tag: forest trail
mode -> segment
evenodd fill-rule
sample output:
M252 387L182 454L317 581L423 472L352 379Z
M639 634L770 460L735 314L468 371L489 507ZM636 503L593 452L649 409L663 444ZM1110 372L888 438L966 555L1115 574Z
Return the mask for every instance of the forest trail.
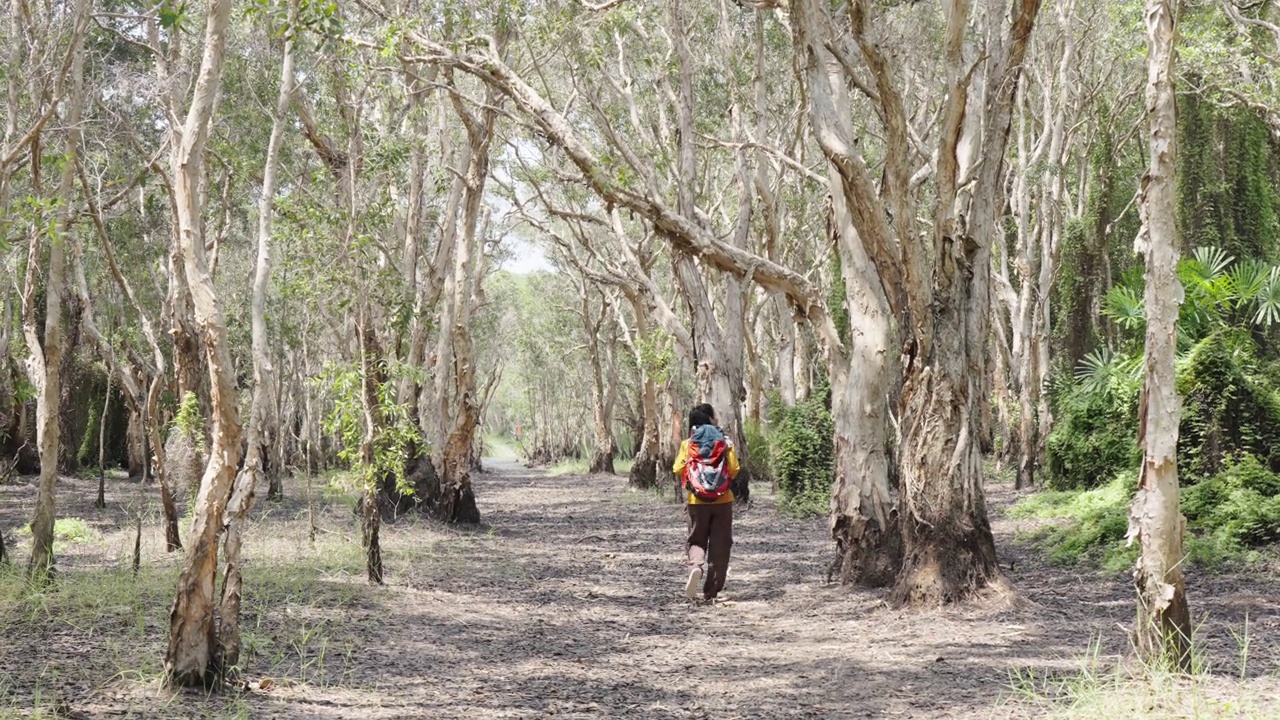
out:
M379 589L363 584L356 524L344 499L335 499L320 514L317 549L307 550L301 487L282 506L261 502L246 548L250 561L245 614L248 692L212 696L160 691L154 674L161 650L173 572L154 575L138 619L113 622L114 607L97 608L100 623L88 626L64 610L36 623L12 617L0 626L0 714L57 696L79 717L448 718L1020 718L1034 715L1011 699L1012 674L1077 671L1092 638L1100 638L1102 654L1124 652L1121 624L1131 621L1132 591L1122 576L1075 572L1039 562L1012 539L1018 526L999 517L1012 491L993 487L997 545L1027 606L1013 610L971 608L908 613L885 608L882 593L851 590L823 583L830 547L823 520L799 521L779 515L767 487L756 488L754 506L738 514L725 606L692 607L682 598L684 507L654 494L627 492L624 477L554 476L497 461L475 479L484 526L468 531L407 518L383 530L389 584ZM1250 578L1248 598L1197 577L1196 613L1213 616L1202 632L1214 653L1231 659L1229 627L1239 628L1244 607L1254 607L1251 675L1277 670L1275 588ZM110 552L132 538L105 517L96 526L102 540L66 553L66 578L111 561ZM0 491L0 515L9 529L31 501L21 485ZM177 557L163 555L158 532L147 534L147 564L176 568ZM151 667L111 671L111 661L128 664L134 655ZM63 497L92 497L66 478ZM90 518L89 500L67 512Z

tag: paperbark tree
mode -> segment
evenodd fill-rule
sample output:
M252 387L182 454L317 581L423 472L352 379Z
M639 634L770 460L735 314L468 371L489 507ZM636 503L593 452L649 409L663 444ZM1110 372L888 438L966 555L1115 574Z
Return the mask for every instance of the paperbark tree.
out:
M1049 372L1049 339L1052 328L1050 299L1064 243L1065 227L1081 212L1070 201L1065 182L1072 166L1071 154L1081 132L1078 127L1092 100L1082 92L1082 72L1077 54L1077 33L1089 31L1076 17L1076 0L1055 5L1052 41L1028 62L1043 62L1032 76L1039 82L1022 84L1019 95L1014 167L1008 193L1018 242L1011 259L1003 251L993 278L998 314L1008 313L1010 333L1004 334L1004 319L997 320L997 339L1014 394L1000 409L1003 414L1016 407L1016 418L1003 420L1016 427L1016 435L1009 431L1005 446L1013 449L1017 467L1016 488L1030 487L1034 483L1045 437L1051 428L1045 380ZM1016 272L1017 285L1010 280L1010 259ZM1079 188L1078 196L1087 196L1088 188ZM996 382L1006 384L1002 376Z
M979 405L984 402L989 312L990 244L996 233L1004 157L1015 95L1039 0L1015 0L1010 7L1007 30L997 2L989 6L986 46L979 62L968 42L971 10L968 0L946 0L942 6L945 23L942 57L945 99L939 113L937 150L918 176L933 179L932 208L914 196L920 182L910 168L916 154L898 72L874 35L877 8L864 0L849 0L847 23L871 82L858 76L848 59L837 55L829 12L812 0L799 0L790 6L796 51L802 53L814 134L833 171L832 195L843 195L856 239L872 263L891 313L900 320L902 386L897 408L901 432L898 466L902 485L899 521L902 525L903 561L892 596L898 604L932 605L965 599L985 587L1006 585L998 566L982 488ZM874 101L885 135L884 177L876 187L846 112L850 83ZM916 224L919 214L928 217L928 223ZM880 401L866 396L855 399L868 403ZM860 480L879 484L878 476Z
M583 277L578 287L580 306L578 313L583 327L584 342L591 369L593 418L592 448L588 472L614 474L614 456L616 443L613 431L614 410L616 399L613 354L610 341L604 337L609 311L609 301L601 294L598 307L593 306L591 299L592 290Z
M1186 523L1179 510L1177 451L1181 404L1176 386L1175 363L1179 306L1183 298L1183 288L1177 277L1178 245L1176 202L1177 117L1174 78L1176 24L1171 0L1147 0L1145 4L1148 51L1146 98L1150 166L1142 180L1141 210L1144 227L1134 246L1146 262L1145 308L1146 328L1143 392L1139 412L1139 441L1144 451L1138 489L1130 509L1129 538L1139 541L1141 552L1133 575L1138 592L1137 647L1145 657L1165 660L1184 670L1190 667L1191 624L1184 577L1182 542Z
M167 683L178 685L209 684L226 668L219 668L214 623L214 591L218 567L218 542L223 529L223 519L239 460L241 433L236 384L221 307L211 277L204 242L199 188L204 176L204 152L224 64L231 0L210 0L206 24L202 60L180 138L170 157L183 265L205 350L209 373L213 419L211 452L195 503L191 536L170 617L170 636L165 661Z
M52 572L55 516L55 486L58 474L62 427L60 409L62 390L63 295L66 287L66 252L76 213L72 197L75 185L75 160L80 148L83 100L84 55L83 44L88 20L89 0L77 0L72 16L71 67L67 82L70 88L65 120L67 129L64 160L58 192L58 217L49 238L50 252L45 294L45 319L43 337L36 331L34 270L38 265L40 239L46 228L38 226L33 229L23 299L23 328L29 350L29 374L37 392L37 433L40 457L40 475L34 515L31 525L33 544L28 569L33 578L40 579Z
M255 489L263 473L264 461L265 431L272 406L269 396L273 370L269 353L266 319L266 306L271 267L270 245L273 211L281 147L294 84L293 35L296 31L297 0L290 3L288 24L282 56L281 80L263 172L263 182L259 204L257 251L251 301L251 333L253 368L253 388L247 435L247 453L243 468L236 480L227 510L228 516L224 546L225 573L219 614L220 618L218 649L221 656L215 665L226 670L238 667L240 648L239 616L242 591L241 547L244 527L255 496Z
M470 479L475 435L481 419L470 324L484 267L481 251L489 223L482 226L482 200L489 177L489 156L498 110L499 99L494 89L486 87L485 101L479 114L473 114L456 94L451 95L456 113L465 127L467 135L466 169L462 177L465 189L459 213L452 221L457 223L453 261L454 265L441 324L441 341L437 362L448 366L438 369L437 392L440 420L444 424L443 442L439 443L439 492L433 503L438 517L449 523L479 523L480 517ZM495 48L500 58L506 43L506 19L500 19Z

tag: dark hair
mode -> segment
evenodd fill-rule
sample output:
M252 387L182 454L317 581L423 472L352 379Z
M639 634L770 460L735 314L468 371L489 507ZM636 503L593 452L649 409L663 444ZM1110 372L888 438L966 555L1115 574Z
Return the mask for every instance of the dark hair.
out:
M708 403L703 403L695 406L693 409L705 415L709 422L714 420L717 416L712 406Z
M712 416L705 413L699 407L695 407L689 414L689 429L690 431L699 426L712 424Z

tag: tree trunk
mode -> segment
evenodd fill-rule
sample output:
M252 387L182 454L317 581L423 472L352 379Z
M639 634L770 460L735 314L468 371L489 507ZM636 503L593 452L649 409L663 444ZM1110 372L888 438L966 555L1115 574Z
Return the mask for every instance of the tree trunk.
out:
M1145 377L1140 412L1139 441L1144 451L1139 487L1130 510L1129 539L1137 539L1142 550L1133 575L1138 593L1136 634L1138 651L1149 659L1161 659L1183 670L1190 670L1191 624L1184 577L1182 542L1186 522L1180 513L1176 450L1180 418L1180 402L1175 381L1176 326L1183 290L1176 274L1178 237L1176 223L1176 105L1173 81L1176 30L1171 0L1146 0L1148 79L1146 89L1150 166L1142 181L1143 229L1134 247L1146 260L1146 306Z
M71 43L71 89L66 124L67 129L66 150L58 194L61 211L50 240L49 270L45 293L45 323L43 339L37 336L31 297L33 273L28 269L27 310L24 314L24 328L32 362L32 378L37 389L37 432L40 456L40 476L34 517L31 524L33 543L29 572L35 578L42 578L52 572L55 517L55 486L58 474L61 439L62 354L63 348L62 302L66 284L66 248L75 218L75 209L71 201L75 178L75 160L80 146L84 64L83 42L88 20L89 0L77 0L72 20L74 27ZM34 265L38 256L38 236L45 228L37 227L33 231L29 263Z
M659 472L666 472L658 467L659 457L659 429L660 419L658 409L656 386L651 378L644 376L642 392L643 433L629 475L628 486L635 489L646 490L656 486Z
M806 334L802 332L795 332L794 357L791 373L794 380L796 402L808 401L811 393L813 384L810 365L811 355L811 348Z
M170 616L170 636L165 662L167 682L177 685L210 684L225 670L217 666L214 589L217 575L218 543L223 527L224 511L235 477L240 451L241 427L237 403L235 378L228 345L226 328L205 255L198 190L204 173L203 158L215 97L219 91L226 44L226 32L232 4L230 0L211 0L199 73L179 144L172 150L171 161L182 259L207 357L211 388L212 448L194 508L191 537Z
M379 389L386 379L381 371L382 353L370 327L368 303L367 299L361 299L357 330L359 336L360 354L361 401L363 410L365 431L361 444L361 460L365 474L364 491L360 505L362 544L366 554L367 580L374 584L383 584L384 573L380 545L381 510L380 506L381 486L375 447L378 435L383 431L385 420L379 398Z
M784 298L774 297L774 307L779 330L775 375L778 383L779 398L784 407L790 408L795 405L799 396L796 379L796 328Z
M164 384L162 376L158 375L153 379L148 393L143 420L147 433L147 441L151 449L151 458L154 462L154 476L159 484L166 531L166 551L171 552L182 549L178 515L169 475L166 448L160 434L161 425L159 403Z
M251 302L251 326L253 369L253 388L247 436L247 454L243 469L237 478L228 507L228 519L224 544L225 571L220 609L218 648L221 656L215 664L227 671L238 667L241 642L238 622L242 595L241 547L245 523L254 501L255 489L264 468L264 433L271 404L269 389L273 371L269 355L265 310L270 272L270 243L273 206L281 145L283 141L285 121L293 89L293 40L286 36L283 52L281 81L264 168L263 183L259 205L257 252ZM294 0L289 9L291 23L296 21L298 3Z
M99 480L97 497L95 501L95 508L102 509L106 508L105 493L105 459L106 429L108 421L112 386L112 376L108 373L107 378L106 389L104 393L103 406L99 426L98 451L98 468Z
M982 474L978 418L985 343L974 341L963 329L975 319L942 309L937 319L932 356L916 357L905 378L900 406L903 429L902 449L903 567L894 591L895 604L937 605L966 599L985 587L1004 584L997 562L981 484ZM967 302L954 309L967 309Z
M442 449L439 498L435 504L438 517L449 523L479 523L480 516L471 484L471 452L480 418L480 403L477 396L476 367L470 324L481 280L477 238L488 232L488 228L480 228L481 204L489 174L489 156L497 115L498 93L491 87L487 87L484 107L478 116L472 114L456 96L451 96L455 110L467 129L469 156L465 176L465 191L462 209L461 232L454 250L454 267L451 323L442 326L442 333L451 335L451 352L447 358L442 353L437 362L450 362L453 382L450 404L442 408L441 418L453 420ZM493 47L500 56L505 52L508 30L505 17L499 20Z
M603 341L601 337L608 311L608 301L602 295L599 313L594 313L591 307L587 283L585 277L580 288L581 313L592 376L593 412L594 427L592 451L588 472L614 474L613 395L615 391L611 382L612 378L606 378L601 358Z
M831 231L841 257L841 271L851 326L861 331L851 334L847 357L837 350L830 354L830 374L832 385L832 419L834 427L835 477L832 488L830 530L837 547L837 561L832 567L842 582L881 587L893 583L901 563L901 536L889 484L887 397L890 371L887 355L892 337L888 304L873 267L855 232L842 194L832 196Z

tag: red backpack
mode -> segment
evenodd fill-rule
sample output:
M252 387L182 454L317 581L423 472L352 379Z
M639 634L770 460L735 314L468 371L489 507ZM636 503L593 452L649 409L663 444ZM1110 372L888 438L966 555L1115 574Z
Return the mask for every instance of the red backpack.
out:
M715 441L709 454L705 458L701 455L699 443L689 440L687 460L684 468L682 481L685 488L701 501L716 501L730 490L730 478L727 469L727 461L728 443L723 439Z

